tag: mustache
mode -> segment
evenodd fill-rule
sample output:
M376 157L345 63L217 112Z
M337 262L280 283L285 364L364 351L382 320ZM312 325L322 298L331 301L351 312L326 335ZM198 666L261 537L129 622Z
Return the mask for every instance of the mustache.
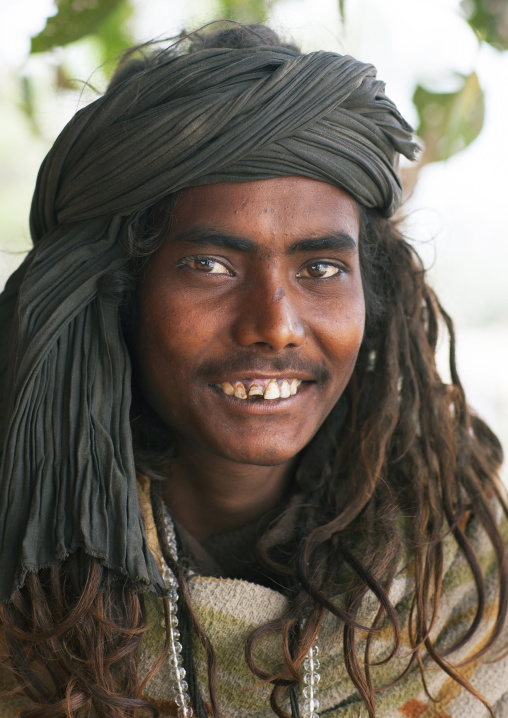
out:
M231 354L221 359L212 359L204 361L199 367L198 375L204 378L221 375L225 377L229 374L240 374L244 372L246 377L250 374L263 373L268 374L276 372L289 376L300 373L308 375L318 382L323 383L331 378L330 372L325 365L300 356L284 356L269 358L261 356L257 353L242 352L237 354Z

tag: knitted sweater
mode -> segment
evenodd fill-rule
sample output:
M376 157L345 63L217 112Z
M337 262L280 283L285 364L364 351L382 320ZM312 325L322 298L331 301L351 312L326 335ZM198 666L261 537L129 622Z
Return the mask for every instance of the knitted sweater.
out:
M219 578L194 574L189 578L189 589L193 607L216 652L218 665L217 690L225 718L274 718L269 703L270 687L258 685L260 680L251 673L245 661L244 650L246 639L255 628L282 615L287 605L287 598L271 588L241 580ZM430 661L425 676L428 691L434 701L426 695L420 673L416 669L391 688L376 693L376 717L381 718L482 718L489 715L482 703ZM323 620L319 635L320 662L319 715L328 718L362 718L368 714L344 667L341 622L328 613ZM476 592L469 569L452 537L445 540L443 586L438 617L432 635L439 650L452 644L475 616ZM406 556L395 579L390 596L401 619L401 646L397 655L385 665L371 667L374 686L388 685L399 676L407 664L409 645L406 623L414 588L411 566ZM478 651L488 636L497 608L495 599L497 579L496 564L490 544L477 523L472 519L467 527L467 535L479 556L485 579L488 599L481 627L464 649L453 654L451 660L455 664ZM492 663L496 652L461 669L462 673L491 704L496 718L508 718L508 656ZM147 604L153 627L144 642L141 669L147 670L161 649L163 636L161 609L156 599L148 599ZM163 715L176 715L170 703L169 672L165 665L147 686L146 695L158 705ZM281 665L281 640L273 636L256 647L254 657L258 665L275 673ZM140 490L140 500L145 518L148 539L155 556L161 557L150 506L148 482ZM381 631L371 645L371 662L376 663L388 655L392 645L390 631ZM193 641L193 653L201 693L206 697L206 657L198 641ZM368 596L358 620L368 626L377 612L378 602L373 596ZM508 525L499 512L499 522L508 545ZM506 630L500 645L508 643Z
M270 718L274 716L269 705L270 687L262 686L245 663L244 648L246 639L256 627L280 616L287 606L287 598L272 588L238 579L227 579L195 574L189 578L189 590L195 612L217 655L217 690L224 718ZM489 714L482 704L429 660L424 676L431 699L426 695L419 670L412 671L394 686L376 693L376 718L486 718ZM319 635L320 662L319 715L328 718L355 718L367 716L367 712L344 668L341 623L328 613L323 620ZM451 644L472 620L475 612L476 593L469 569L452 537L445 540L443 586L438 617L432 635L439 650ZM401 646L396 656L385 664L372 666L371 673L375 687L387 685L397 678L407 664L409 648L407 620L414 584L410 562L407 556L401 564L389 595L401 619ZM488 657L465 665L460 671L490 703L496 718L508 718L508 656L491 662L497 655L493 651ZM482 625L464 649L453 654L451 660L455 664L473 654L483 645L496 614L496 563L489 542L476 522L472 519L467 526L467 535L479 556L485 579L488 600ZM147 673L161 652L164 640L163 616L161 600L148 593L145 597L149 628L144 638L139 669L140 677ZM146 686L145 694L160 710L161 717L176 716L176 706L171 702L170 675L168 665L164 664ZM254 652L256 663L268 671L276 672L281 665L281 646L278 637L270 637L257 645ZM149 501L149 481L141 481L139 496L150 548L159 562L161 555ZM0 718L17 718L31 703L21 696L0 698ZM371 663L377 663L389 654L391 647L391 633L382 630L371 643ZM198 641L193 639L193 653L198 681L203 695L207 699L206 657ZM371 623L377 609L376 598L367 596L359 620L365 625ZM0 670L0 690L12 689L13 683L6 672ZM508 524L500 517L499 522L505 539L508 544ZM508 634L506 630L500 644L501 648L508 642ZM361 659L362 645L357 652Z

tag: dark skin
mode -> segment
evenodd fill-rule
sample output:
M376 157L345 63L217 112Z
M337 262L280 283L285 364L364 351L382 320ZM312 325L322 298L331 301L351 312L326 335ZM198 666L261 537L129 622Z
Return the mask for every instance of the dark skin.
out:
M180 197L169 235L154 256L139 289L140 320L137 332L137 364L141 387L151 407L170 426L176 438L177 456L169 470L163 493L174 518L199 540L241 526L264 514L286 494L296 456L313 437L345 389L353 371L364 330L365 308L358 252L359 213L357 204L345 191L323 182L301 177L287 177L244 183L222 183L187 189ZM301 382L295 395L271 400L257 396L250 400L228 395L225 387L258 383L263 391L271 379L282 385L283 380Z

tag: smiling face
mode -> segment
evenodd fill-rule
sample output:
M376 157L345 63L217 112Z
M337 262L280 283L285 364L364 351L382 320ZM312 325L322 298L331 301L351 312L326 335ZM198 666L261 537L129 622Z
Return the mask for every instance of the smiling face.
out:
M343 392L351 376L363 336L365 309L358 250L359 212L357 204L346 192L326 183L301 177L287 177L243 183L220 183L187 189L180 195L169 235L152 259L138 292L139 318L136 339L136 366L141 389L152 408L174 432L181 451L208 452L245 464L280 465L295 456L312 438Z

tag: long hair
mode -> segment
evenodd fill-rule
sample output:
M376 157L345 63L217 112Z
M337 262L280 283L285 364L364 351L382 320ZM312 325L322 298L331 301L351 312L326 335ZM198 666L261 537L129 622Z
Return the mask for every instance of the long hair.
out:
M371 718L375 717L375 690L369 668L369 644L377 628L392 627L393 648L387 660L396 655L400 640L400 620L389 594L403 549L410 552L414 566L414 593L409 613L411 654L400 680L417 665L423 670L423 655L485 703L451 662L454 652L471 641L485 614L486 592L479 560L465 533L465 519L475 516L492 545L498 569L498 611L488 638L473 658L481 657L499 637L507 615L507 565L504 543L493 513L492 500L496 498L507 512L497 474L503 455L496 436L468 407L456 369L454 325L427 284L422 263L393 220L361 208L360 259L366 304L366 331L353 374L342 400L347 412L333 410L312 441L301 453L295 478L301 489L301 501L296 508L301 536L283 536L271 525L259 542L264 564L285 577L290 598L288 610L281 618L255 630L246 643L246 660L255 677L272 684L271 705L274 715L287 718L281 698L300 684L299 670L327 612L342 620L345 667ZM132 591L124 581L114 580L97 560L79 552L29 578L9 605L1 607L6 655L21 688L35 705L23 713L24 718L77 718L83 716L126 718L142 713L157 716L157 708L142 697L144 686L163 661L168 644L147 676L138 676L139 649L147 628L143 596ZM178 197L173 196L125 220L122 241L129 264L103 281L100 300L119 302L127 341L136 318L136 286L152 256L166 237ZM439 651L430 637L438 612L443 580L443 544L451 534L471 571L476 587L476 611L472 622L447 650ZM145 406L134 382L132 421L134 448L139 470L158 477L171 449L170 431ZM175 565L182 599L181 613L187 633L196 632L206 651L212 716L220 717L219 698L215 687L215 654L193 611L183 572ZM207 47L219 42L234 46L282 43L271 31L239 27L206 39ZM254 661L253 646L275 632L282 636L282 669L274 676ZM436 370L435 355L439 333L448 333L451 383L444 383ZM371 626L363 627L358 615L368 591L376 597L380 607ZM172 565L162 530L162 501L155 485L153 507L164 557ZM342 566L348 566L346 605L340 608L333 599ZM411 516L409 542L402 537L396 520L399 515ZM198 715L207 715L196 685L189 686ZM359 632L367 627L367 649L361 659Z

